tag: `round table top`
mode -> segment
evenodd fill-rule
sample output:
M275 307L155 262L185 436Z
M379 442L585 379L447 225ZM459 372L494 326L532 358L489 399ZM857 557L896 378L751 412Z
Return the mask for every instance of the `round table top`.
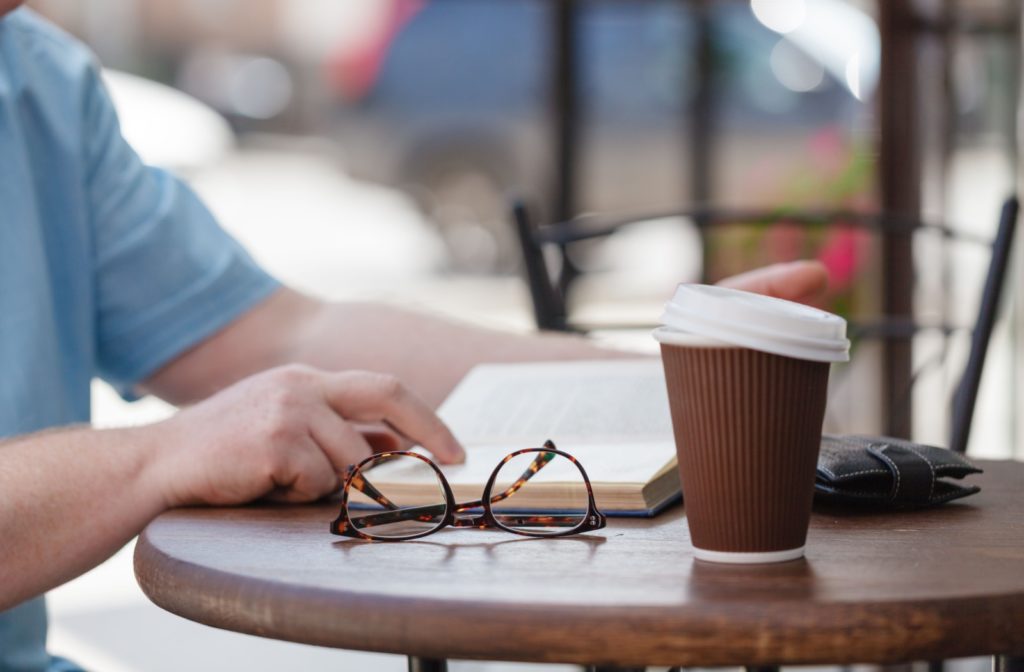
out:
M772 565L718 565L694 560L682 506L651 519L609 519L609 527L596 533L558 539L530 539L495 531L447 529L420 541L373 543L332 536L327 529L336 512L334 504L172 510L149 524L136 546L135 569L140 585L152 601L171 612L208 625L263 636L319 645L430 657L561 662L621 666L654 665L707 666L818 663L880 663L1024 652L1024 463L978 461L986 473L968 478L983 489L975 496L934 509L896 513L818 511L812 517L806 559Z

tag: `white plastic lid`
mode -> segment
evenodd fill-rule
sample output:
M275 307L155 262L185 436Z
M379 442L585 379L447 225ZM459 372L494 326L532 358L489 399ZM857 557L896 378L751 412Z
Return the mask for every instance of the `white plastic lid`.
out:
M689 333L765 352L806 360L830 362L848 362L850 342L846 337L846 321L837 315L801 304L734 289L698 284L680 284L660 319L666 327L655 331L654 337L661 342L673 342L673 332Z

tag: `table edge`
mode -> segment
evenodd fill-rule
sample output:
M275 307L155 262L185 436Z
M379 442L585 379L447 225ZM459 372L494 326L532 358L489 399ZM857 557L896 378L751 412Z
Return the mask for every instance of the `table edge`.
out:
M482 659L625 666L648 665L712 666L740 665L889 663L1024 652L1024 591L1006 595L855 604L837 608L835 604L775 603L753 606L738 618L735 611L699 605L684 607L568 607L561 605L518 605L496 620L494 606L467 600L444 601L333 590L329 593L303 586L246 578L172 558L154 546L145 530L135 546L135 577L146 596L157 605L184 618L218 628L282 640L329 647L438 658ZM801 623L805 626L751 637L764 623L783 619ZM577 638L554 636L536 622L573 623ZM494 639L512 638L517 646L495 651ZM431 632L444 631L443 642L423 631L424 618L431 623ZM281 607L301 597L301 610ZM809 640L818 648L813 656L804 653ZM625 628L631 633L629 638L616 637ZM714 637L709 636L708 623L715 623ZM345 619L347 613L359 613L359 618Z

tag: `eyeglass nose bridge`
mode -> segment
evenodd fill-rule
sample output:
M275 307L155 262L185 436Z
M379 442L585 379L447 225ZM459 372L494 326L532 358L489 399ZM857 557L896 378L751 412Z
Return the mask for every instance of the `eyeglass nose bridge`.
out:
M451 525L457 528L467 528L471 527L480 528L486 528L491 527L485 514L461 514L456 513L453 517Z

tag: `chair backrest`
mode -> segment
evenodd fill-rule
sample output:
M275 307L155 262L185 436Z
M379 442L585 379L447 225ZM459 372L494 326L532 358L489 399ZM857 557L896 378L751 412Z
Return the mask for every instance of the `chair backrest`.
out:
M526 281L530 292L537 328L544 331L567 331L569 327L566 306L562 289L552 276L544 256L544 244L538 224L531 216L526 203L520 199L514 199L511 206L512 216L522 253Z
M540 330L584 331L571 321L567 310L566 293L577 273L566 253L567 247L579 241L605 237L632 223L670 215L686 216L703 228L725 221L770 221L774 219L799 224L826 221L842 221L882 231L911 231L922 228L936 228L945 235L956 235L947 229L905 218L886 215L844 212L779 213L775 212L739 212L720 210L697 210L689 212L658 213L643 217L605 219L590 217L544 226L534 220L526 203L518 198L512 202L512 217L519 240L536 323ZM1003 204L976 321L972 333L967 365L953 396L951 448L959 452L965 452L982 372L1006 277L1019 209L1017 197L1011 197ZM883 323L855 327L858 334L884 338L909 339L918 327L900 320L890 320ZM557 270L553 271L544 250L554 250Z
M991 334L994 327L1009 263L1011 249L1019 213L1019 203L1017 197L1011 197L1003 205L980 303L978 315L971 337L971 344L966 367L954 394L952 428L950 448L961 453L966 451L976 401Z

